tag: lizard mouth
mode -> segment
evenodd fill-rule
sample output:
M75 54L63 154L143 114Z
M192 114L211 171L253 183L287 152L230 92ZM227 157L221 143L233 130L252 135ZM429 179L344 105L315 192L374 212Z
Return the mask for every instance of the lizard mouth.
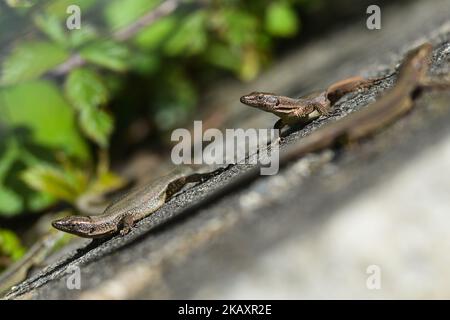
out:
M67 231L68 227L69 229L69 223L65 220L67 219L58 219L60 220L56 220L51 223L53 227L59 230L63 231Z
M240 98L240 102L244 104L250 105L250 104L252 100L250 96L243 96Z
M256 107L259 106L259 103L256 97L251 95L245 95L240 98L240 102L244 104L252 107Z

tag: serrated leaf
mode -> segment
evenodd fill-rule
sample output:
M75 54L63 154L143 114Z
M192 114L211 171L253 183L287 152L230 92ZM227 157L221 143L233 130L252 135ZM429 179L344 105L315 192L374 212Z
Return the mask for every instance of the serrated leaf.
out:
M82 186L78 186L71 183L64 172L58 168L47 165L38 165L27 169L22 173L21 177L28 186L38 191L46 193L58 199L62 199L70 203L74 203L82 188Z
M36 41L31 42L25 42L17 46L9 56L5 60L2 66L1 79L1 84L10 85L37 78L49 70L65 61L68 57L68 53L62 48L50 42Z
M92 63L105 67L114 71L123 71L127 69L127 60L129 55L129 51L127 47L123 44L119 44L113 41L108 40L104 40L92 44L80 50L80 54L83 58Z
M288 3L284 2L273 2L267 9L266 13L265 22L266 30L271 34L275 36L284 37L289 37L295 35L298 30L299 26L299 21L294 10Z
M93 71L83 68L72 70L67 78L64 87L66 96L73 106L74 106L80 111L89 108L95 108L107 102L109 93L108 90L100 77Z
M22 128L29 136L29 140L38 145L53 150L62 150L67 154L78 158L84 160L88 159L89 155L87 147L80 134L76 125L75 113L73 109L67 102L58 89L53 83L45 81L35 81L0 89L0 101L2 101L2 109L6 110L7 117L3 119L10 128Z
M49 15L39 14L34 16L34 22L39 29L44 33L52 40L60 45L65 46L68 44L66 30L63 25L60 19L54 15Z
M94 141L100 146L104 148L108 147L109 141L109 137L113 130L114 125L112 117L107 113L105 111L91 108L83 109L80 115L80 124L83 131L86 135Z

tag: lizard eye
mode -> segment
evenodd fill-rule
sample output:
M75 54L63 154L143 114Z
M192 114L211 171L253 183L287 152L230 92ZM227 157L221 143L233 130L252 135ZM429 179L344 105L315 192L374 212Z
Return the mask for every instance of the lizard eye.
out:
M264 97L260 95L261 96L257 96L257 99L260 101L262 101Z

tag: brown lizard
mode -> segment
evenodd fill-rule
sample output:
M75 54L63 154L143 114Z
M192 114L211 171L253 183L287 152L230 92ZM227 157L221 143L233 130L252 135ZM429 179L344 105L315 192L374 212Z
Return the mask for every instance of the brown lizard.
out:
M407 54L399 68L399 73L396 83L393 88L389 89L380 99L361 110L351 114L318 130L307 136L286 151L280 158L280 163L285 163L291 160L302 156L308 153L320 150L338 143L354 142L373 133L389 124L412 108L414 99L425 89L450 89L450 81L448 78L438 79L431 79L427 76L432 52L432 45L429 43L424 43L411 51Z
M241 96L240 101L244 104L274 114L280 118L274 125L274 129L281 129L287 125L305 124L321 115L328 115L335 103L345 95L358 90L367 88L392 75L382 77L369 79L358 76L353 77L339 81L331 85L324 91L319 91L297 98L292 98L265 92L253 92L247 95Z
M390 90L377 101L361 110L319 129L288 148L280 157L279 165L285 165L289 162L310 153L341 143L355 141L379 130L410 110L413 105L413 100L422 89L433 88L445 89L450 88L450 81L436 81L427 77L432 47L430 43L425 43L408 53L400 67L397 82ZM118 232L125 235L135 222L151 214L159 208L188 182L200 181L224 170L209 172L211 173L189 175L177 171L159 179L150 185L146 185L126 195L109 206L101 216L82 217L75 216L57 220L52 223L55 228L67 232L90 238L101 237ZM211 201L237 189L259 177L261 165L257 165L245 172L236 179L219 189L212 192L205 201ZM339 96L344 89L339 89L342 91L334 90L335 96ZM339 84L339 88L346 88Z
M180 166L168 174L157 179L148 184L134 188L110 204L101 215L83 216L69 216L52 222L52 226L57 229L65 232L88 238L99 238L109 236L119 232L123 236L128 233L136 222L150 215L158 209L184 187L187 183L202 182L213 177L226 169L222 167L211 172L199 173L195 173L189 166Z
M289 146L280 155L279 164L281 168L291 162L308 154L350 142L355 142L362 138L366 137L385 127L412 109L415 100L423 90L433 89L450 90L450 80L447 75L441 79L435 78L431 79L427 76L432 52L432 44L425 43L407 53L400 66L397 80L394 86L375 102L343 118L322 127ZM263 164L258 164L241 174L235 179L210 194L203 203L216 200L223 196L247 185L257 179L267 177L259 173ZM197 207L201 206L200 202Z

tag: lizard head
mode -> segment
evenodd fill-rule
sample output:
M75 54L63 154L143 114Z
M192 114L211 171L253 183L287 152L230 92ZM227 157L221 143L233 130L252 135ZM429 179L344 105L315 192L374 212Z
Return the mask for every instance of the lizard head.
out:
M258 108L265 111L273 111L278 106L280 102L278 98L275 94L271 93L259 92L252 92L251 94L245 95L240 98L241 103L245 104L252 107Z
M57 229L65 232L77 235L83 237L88 237L90 238L95 236L95 231L92 225L92 220L90 217L76 216L71 216L59 219L52 222L52 226Z

